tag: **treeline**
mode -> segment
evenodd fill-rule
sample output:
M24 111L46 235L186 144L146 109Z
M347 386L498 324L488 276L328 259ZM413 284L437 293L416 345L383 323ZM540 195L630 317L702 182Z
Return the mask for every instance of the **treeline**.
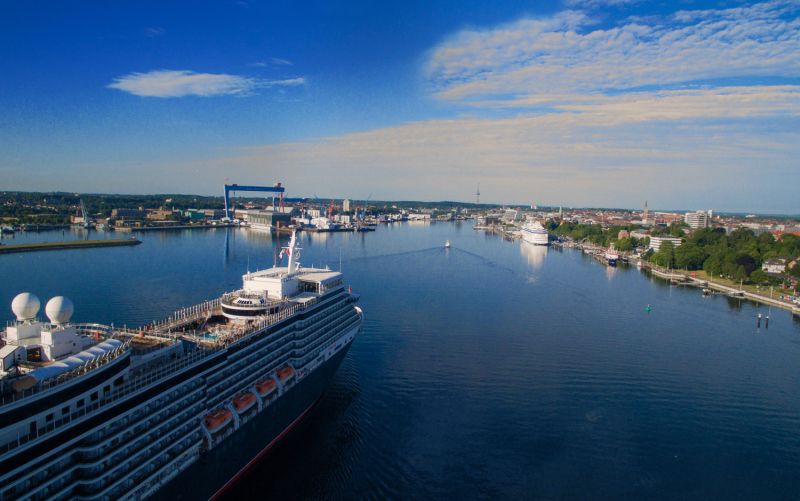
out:
M604 229L601 225L591 224L582 224L565 221L560 224L554 221L549 221L546 226L549 231L557 236L570 238L577 241L588 241L598 246L607 247L613 244L617 250L624 252L630 252L635 250L639 247L646 247L649 243L649 238L638 239L629 236L627 237L619 238L620 232L624 230L628 232L635 231L637 227L630 225L614 225Z
M714 276L724 276L734 280L740 280L760 284L768 283L773 280L761 269L763 263L769 259L778 257L794 259L800 256L800 237L790 234L784 235L777 241L771 233L766 232L756 236L753 231L747 228L740 228L728 234L721 228L715 229L707 228L697 230L687 237L681 245L677 247L668 242L664 242L658 251L650 256L650 261L664 267L691 270L703 270ZM787 273L800 278L800 266L796 266Z

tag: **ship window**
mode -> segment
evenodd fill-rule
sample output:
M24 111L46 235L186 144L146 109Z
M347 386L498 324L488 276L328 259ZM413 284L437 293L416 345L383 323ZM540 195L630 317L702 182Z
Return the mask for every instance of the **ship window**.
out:
M103 389L104 395L110 393L111 389L110 384L109 386L105 386Z
M91 394L91 401L96 401L98 398L98 394L99 393L95 392Z
M85 400L81 399L77 401L77 407L83 407L84 405L84 401Z
M62 408L62 414L66 415L69 414L70 408L71 407L67 406Z
M49 422L54 420L54 414L51 413L51 414L46 415L46 421L48 421Z
M30 424L30 429L29 427L31 437L35 437L36 435L37 429L37 425L36 421L32 421Z

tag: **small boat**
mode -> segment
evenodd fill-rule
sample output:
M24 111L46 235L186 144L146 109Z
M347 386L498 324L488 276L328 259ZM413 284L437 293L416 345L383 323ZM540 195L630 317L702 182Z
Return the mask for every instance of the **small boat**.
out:
M703 288L702 290L702 294L705 296L707 296L711 294L711 289L707 288Z
M448 249L451 247L450 241L448 240L447 239L444 246L447 250Z
M256 384L256 389L261 397L265 397L271 393L275 390L277 386L276 382L272 379L267 379Z
M209 432L214 433L230 422L232 418L232 414L230 410L226 409L220 409L205 416L204 423Z
M233 404L236 410L240 414L242 414L252 407L256 400L256 396L250 392L246 392L232 399Z
M295 372L291 366L286 366L277 370L277 374L281 381L281 382L285 382L293 376Z

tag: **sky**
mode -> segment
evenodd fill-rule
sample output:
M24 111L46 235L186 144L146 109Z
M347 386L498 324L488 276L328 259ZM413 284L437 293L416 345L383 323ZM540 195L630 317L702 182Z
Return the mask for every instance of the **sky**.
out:
M646 199L650 207L800 214L800 0L724 1L565 0L549 2L455 0L312 2L279 0L82 2L5 0L0 10L0 190L221 194L223 183L285 185L288 195L387 200L473 201L479 184L482 203L641 208Z

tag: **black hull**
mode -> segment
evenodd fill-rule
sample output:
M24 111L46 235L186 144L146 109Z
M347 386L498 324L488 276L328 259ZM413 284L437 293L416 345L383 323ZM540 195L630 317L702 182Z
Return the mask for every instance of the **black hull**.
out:
M261 455L287 433L292 426L317 402L334 377L335 373L349 349L349 344L312 373L304 378L276 401L221 443L206 453L197 461L154 494L153 499L184 499L189 500L208 499L217 494L232 483Z

